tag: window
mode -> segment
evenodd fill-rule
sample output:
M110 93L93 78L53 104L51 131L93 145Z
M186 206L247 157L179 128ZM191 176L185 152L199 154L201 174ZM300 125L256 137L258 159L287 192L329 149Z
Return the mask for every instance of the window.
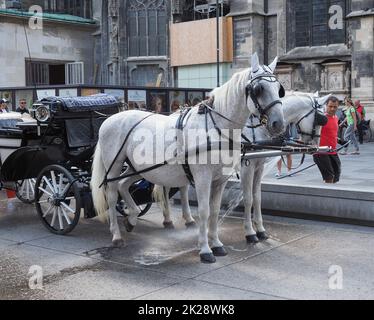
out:
M85 18L92 18L92 0L23 0L22 3L23 10L28 10L33 5L38 5L42 7L45 12L49 13L68 14Z
M83 62L68 63L60 62L29 61L26 61L26 86L43 85L53 85L76 84L84 84L84 66Z
M65 74L66 84L83 84L84 82L84 66L83 62L76 62L74 63L67 63L65 66Z
M331 44L346 43L346 26L345 17L348 11L348 5L346 0L288 0L287 5L288 16L291 20L287 22L288 28L288 50L295 47L314 46L322 46Z
M167 15L167 8L165 0L149 1L129 0L127 10L128 41L129 55L130 57L141 56L163 56L167 54L167 26L168 22Z

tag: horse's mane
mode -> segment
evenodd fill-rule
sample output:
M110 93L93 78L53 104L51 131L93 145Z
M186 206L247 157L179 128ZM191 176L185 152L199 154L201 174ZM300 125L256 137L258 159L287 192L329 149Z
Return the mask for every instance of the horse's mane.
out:
M226 113L228 108L232 108L233 105L237 105L241 103L240 99L242 99L244 104L245 96L244 92L246 85L250 78L251 69L247 69L240 72L235 73L230 80L220 87L216 88L210 93L210 97L214 98L214 105L217 111L222 113Z

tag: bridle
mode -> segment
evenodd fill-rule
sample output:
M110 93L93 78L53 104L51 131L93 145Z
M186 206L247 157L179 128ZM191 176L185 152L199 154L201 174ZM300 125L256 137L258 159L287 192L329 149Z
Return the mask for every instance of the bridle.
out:
M268 119L267 113L276 105L278 104L282 105L282 101L279 99L272 102L264 107L259 104L258 98L263 91L263 87L261 85L260 81L266 81L272 83L278 83L280 84L279 97L282 98L285 96L285 88L281 85L277 78L272 72L266 72L262 74L254 77L250 79L246 87L246 102L250 96L256 108L260 115L260 121L262 125L267 125Z
M302 136L307 136L311 137L312 141L315 138L320 138L321 136L322 135L317 135L317 126L322 126L326 125L328 120L326 116L320 112L319 108L320 110L321 106L316 99L309 96L309 97L312 101L313 105L312 110L309 112L298 121L295 125L297 129L298 134ZM301 122L306 119L313 114L314 112L314 119L313 128L311 133L303 132L300 126Z

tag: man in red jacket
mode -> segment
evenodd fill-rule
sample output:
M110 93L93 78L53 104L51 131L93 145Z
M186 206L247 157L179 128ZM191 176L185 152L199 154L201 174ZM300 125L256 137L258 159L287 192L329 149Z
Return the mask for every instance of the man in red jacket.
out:
M337 150L336 152L337 147L339 124L338 125L339 120L336 115L339 105L339 101L336 97L332 96L327 102L326 115L328 118L328 122L322 129L321 135L320 146L326 146L330 147L333 151L329 153L322 153L314 155L314 160L318 167L321 173L325 183L331 183L331 184L339 182L341 173L341 162L338 155Z

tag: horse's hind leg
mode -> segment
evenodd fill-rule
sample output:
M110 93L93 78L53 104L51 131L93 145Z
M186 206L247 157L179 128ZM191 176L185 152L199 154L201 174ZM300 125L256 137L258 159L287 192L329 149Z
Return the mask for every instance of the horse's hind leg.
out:
M262 179L264 168L264 163L258 166L256 172L255 171L254 183L253 190L254 188L253 196L254 218L254 225L256 226L257 232L257 236L260 241L264 241L268 240L268 236L264 227L263 222L261 206L262 202L261 191L262 193L261 186Z
M118 247L120 247L124 245L124 241L123 241L118 223L117 215L116 206L118 199L118 195L117 191L118 187L118 183L109 183L108 185L107 198L109 209L108 209L110 224L110 230L113 236L113 241L112 239L113 246Z
M128 208L129 212L129 213L128 217L125 217L124 224L128 232L132 232L135 227L137 223L138 217L140 213L140 209L139 209L131 195L129 190L132 184L140 180L142 178L139 176L133 176L135 177L126 178L122 180L119 184L119 186L118 191L121 197L125 202Z
M188 228L192 228L196 227L196 223L192 216L189 204L188 192L189 188L187 185L186 187L184 187L180 188L181 202L182 207L183 217L186 223L186 227Z
M225 177L224 180L220 180L212 182L210 205L209 232L209 238L211 241L212 250L214 255L219 257L226 256L227 252L222 243L219 239L218 228L219 213L220 211L223 193L225 189L227 183L227 179Z
M253 181L255 172L254 171L254 165L252 161L249 166L242 166L241 173L241 184L243 192L243 199L245 210L245 223L246 239L249 244L255 244L259 242L256 232L253 227L252 220L252 216L253 194Z

